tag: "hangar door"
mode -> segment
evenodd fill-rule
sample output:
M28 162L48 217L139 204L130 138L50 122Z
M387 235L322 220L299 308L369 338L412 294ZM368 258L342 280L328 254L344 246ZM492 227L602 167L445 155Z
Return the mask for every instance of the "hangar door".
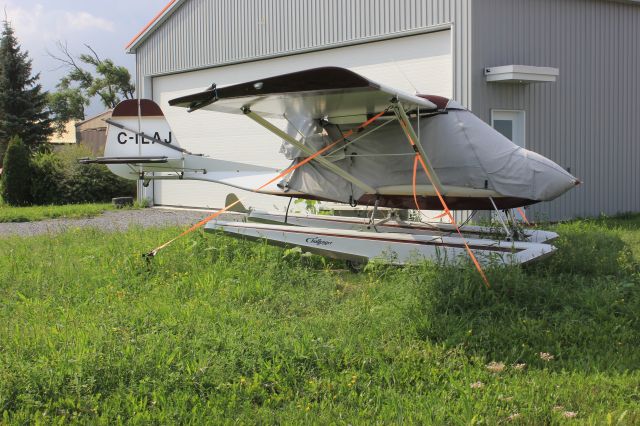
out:
M153 78L153 97L161 106L179 143L189 151L225 160L257 164L283 169L290 164L279 152L280 140L246 117L207 111L186 112L183 108L171 107L167 104L170 99L203 90L215 82L219 86L257 79L322 66L336 66L348 68L378 82L412 93L431 94L452 97L453 85L453 68L451 46L451 31L436 32L282 57L157 77ZM214 183L190 181L158 181L153 183L154 203L158 205L210 208L222 208L228 193L233 192L242 198L246 196L246 205L260 209L284 209L288 198L254 194Z

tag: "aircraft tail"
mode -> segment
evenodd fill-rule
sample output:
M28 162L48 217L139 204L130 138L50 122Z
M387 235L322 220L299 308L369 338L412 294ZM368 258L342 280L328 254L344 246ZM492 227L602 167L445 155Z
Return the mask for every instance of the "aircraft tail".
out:
M115 174L124 178L134 180L140 179L145 181L162 179L201 180L221 183L244 189L254 189L254 182L264 181L265 177L276 173L276 169L248 164L214 159L201 154L195 154L181 147L161 109L154 101L146 99L135 99L122 101L114 109L111 118L107 120L107 138L104 157L80 159L81 163L89 164L93 163L104 164Z

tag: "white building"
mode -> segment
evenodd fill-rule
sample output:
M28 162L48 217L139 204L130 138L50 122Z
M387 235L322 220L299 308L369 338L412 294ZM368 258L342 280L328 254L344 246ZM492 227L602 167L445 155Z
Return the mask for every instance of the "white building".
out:
M640 119L640 80L636 77L640 66L640 2L632 0L203 0L173 0L129 43L128 52L136 54L138 95L158 101L182 145L190 151L230 160L285 168L287 162L278 152L279 140L245 117L199 111L189 114L182 108L169 108L167 100L204 89L214 83L219 86L320 66L339 66L349 68L379 82L411 92L440 95L456 99L519 144L552 159L585 183L554 202L533 206L530 214L551 220L640 210ZM156 181L146 193L158 205L222 208L229 187L203 182ZM251 195L249 204L263 208L285 205L286 198Z

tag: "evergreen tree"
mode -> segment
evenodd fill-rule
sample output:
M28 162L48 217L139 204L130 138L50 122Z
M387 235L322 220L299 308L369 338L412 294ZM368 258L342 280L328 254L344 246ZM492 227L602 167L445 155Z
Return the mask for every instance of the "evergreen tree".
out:
M47 104L47 93L42 91L42 86L38 84L39 74L31 75L31 61L28 56L28 52L22 52L13 30L8 21L4 20L2 35L0 42L0 161L10 139L14 136L20 136L28 148L32 151L47 140L52 133Z
M16 136L10 140L3 163L2 184L2 198L6 203L16 206L21 206L30 204L31 200L31 170L30 153L20 137Z

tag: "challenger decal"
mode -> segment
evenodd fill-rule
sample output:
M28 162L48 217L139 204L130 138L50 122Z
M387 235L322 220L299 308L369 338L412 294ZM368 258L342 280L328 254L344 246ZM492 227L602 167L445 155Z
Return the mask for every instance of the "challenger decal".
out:
M312 238L307 238L305 241L312 244L319 246L326 246L331 245L334 243L331 241L324 240L318 237L310 237Z

